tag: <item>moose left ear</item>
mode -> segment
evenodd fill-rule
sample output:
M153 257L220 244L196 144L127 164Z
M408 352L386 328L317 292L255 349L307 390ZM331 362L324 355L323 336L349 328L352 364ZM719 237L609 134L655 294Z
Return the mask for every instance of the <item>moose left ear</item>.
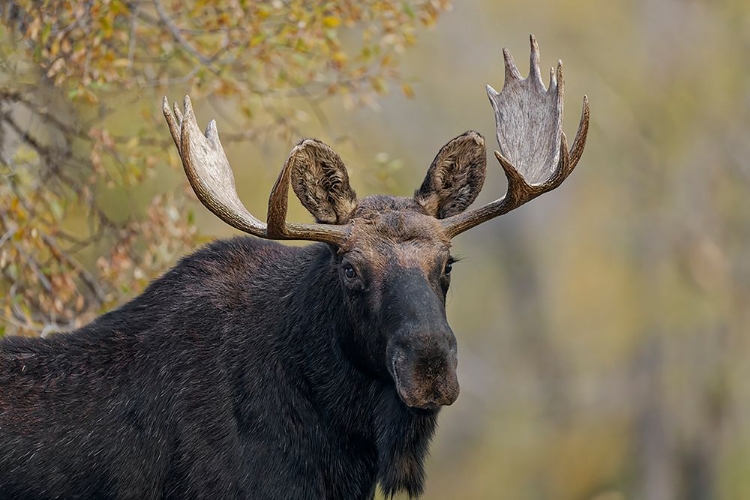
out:
M421 186L414 194L414 198L428 213L439 219L446 218L461 213L475 200L482 188L486 175L486 153L484 139L480 134L474 131L469 131L452 140L441 149L433 161Z

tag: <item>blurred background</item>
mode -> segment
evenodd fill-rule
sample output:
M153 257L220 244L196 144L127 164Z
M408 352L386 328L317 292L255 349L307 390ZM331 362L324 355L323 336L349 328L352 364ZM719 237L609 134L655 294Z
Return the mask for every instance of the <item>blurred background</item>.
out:
M108 0L99 2L7 1L0 9L0 231L0 334L48 335L80 325L136 295L152 279L207 240L236 234L197 203L187 186L160 111L162 94L175 101L190 92L201 125L215 117L246 206L263 219L269 191L291 147L300 137L315 136L334 146L344 159L359 197L377 192L410 196L443 143L470 128L485 135L490 151L488 180L477 203L489 202L505 193L505 178L493 157L494 119L483 86L503 87L502 47L508 47L526 75L529 32L538 36L543 68L565 60L566 135L574 137L584 93L592 104L588 145L578 168L559 190L456 238L453 251L464 259L455 268L447 313L459 341L460 400L444 410L428 464L427 499L750 499L750 84L750 3L741 0L485 1L362 1L185 2ZM306 222L310 217L293 199L289 219Z

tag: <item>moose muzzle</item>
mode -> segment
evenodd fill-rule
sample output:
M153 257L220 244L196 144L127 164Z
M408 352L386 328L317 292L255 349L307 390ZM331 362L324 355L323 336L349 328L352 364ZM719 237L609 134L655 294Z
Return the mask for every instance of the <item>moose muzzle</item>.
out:
M395 346L391 355L391 371L399 396L407 406L424 409L435 409L441 406L450 405L457 399L459 392L459 386L456 373L457 359L455 344L451 347L448 341L443 339L434 339L435 335L420 336L407 347Z
M402 270L393 280L391 290L399 291L386 298L385 309L389 311L392 323L389 328L392 332L386 350L387 367L394 381L399 396L407 406L425 409L433 409L454 403L460 391L456 373L457 363L457 352L456 339L446 319L444 303L422 274L411 270Z

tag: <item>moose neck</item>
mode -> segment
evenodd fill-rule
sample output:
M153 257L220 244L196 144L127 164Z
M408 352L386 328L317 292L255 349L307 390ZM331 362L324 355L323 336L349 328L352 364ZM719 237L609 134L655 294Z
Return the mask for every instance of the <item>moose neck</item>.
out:
M365 442L361 453L371 453L377 460L377 479L387 496L401 490L414 497L422 493L425 473L423 463L436 426L437 412L409 408L400 399L392 380L377 376L359 368L347 357L340 341L346 336L358 334L364 327L359 319L352 316L345 306L346 297L336 270L333 253L325 244L307 247L310 254L309 265L299 279L317 286L296 286L297 292L289 297L286 329L289 335L289 346L294 354L288 358L291 362L290 369L299 369L310 385L310 397L331 429Z

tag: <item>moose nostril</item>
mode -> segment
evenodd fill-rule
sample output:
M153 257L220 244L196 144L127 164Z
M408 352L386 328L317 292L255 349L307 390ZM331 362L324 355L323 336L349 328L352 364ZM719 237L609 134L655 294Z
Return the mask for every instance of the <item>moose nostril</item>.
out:
M403 402L411 407L427 409L435 409L439 407L452 404L458 398L459 388L456 372L456 357L455 350L447 349L448 341L437 339L433 335L428 343L425 337L410 343L410 347L403 349L399 347L391 351L390 367L397 391Z
M449 331L429 331L413 334L414 346L423 349L451 349L454 344L455 346L455 338L452 331L448 330Z
M421 333L410 333L406 335L395 335L391 342L389 355L391 363L408 364L430 376L439 376L440 372L449 369L455 370L457 363L457 352L455 338L451 331L445 332L438 332L432 331Z

